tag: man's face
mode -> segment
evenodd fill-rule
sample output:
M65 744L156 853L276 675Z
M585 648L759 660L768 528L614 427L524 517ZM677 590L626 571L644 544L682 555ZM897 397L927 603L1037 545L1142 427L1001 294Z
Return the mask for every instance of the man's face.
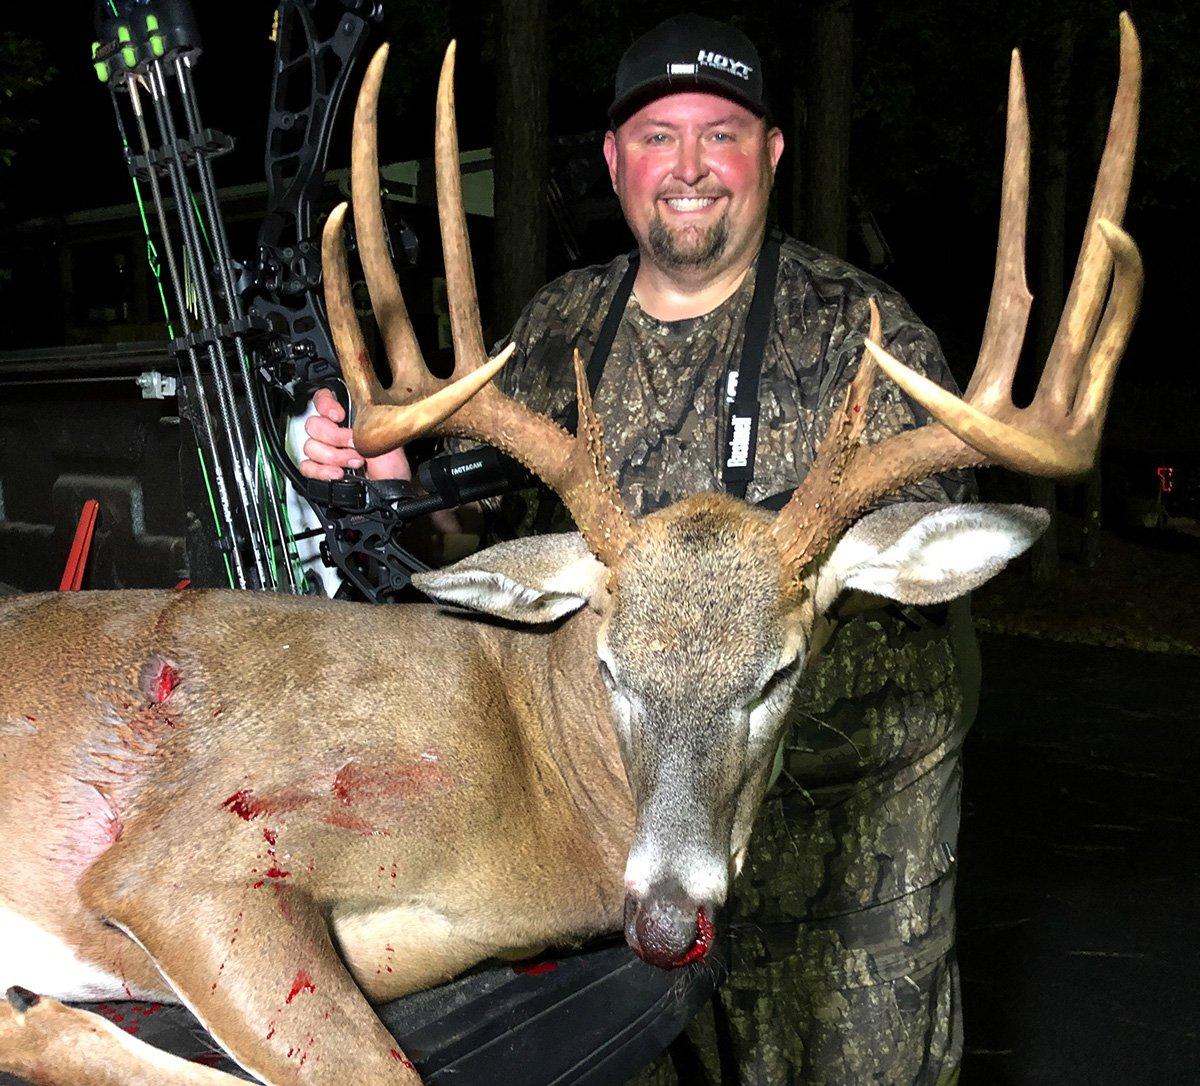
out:
M783 148L783 135L743 106L721 96L701 91L667 95L650 102L605 136L604 151L613 184L625 216L643 254L665 270L717 274L751 259L764 226L775 168Z

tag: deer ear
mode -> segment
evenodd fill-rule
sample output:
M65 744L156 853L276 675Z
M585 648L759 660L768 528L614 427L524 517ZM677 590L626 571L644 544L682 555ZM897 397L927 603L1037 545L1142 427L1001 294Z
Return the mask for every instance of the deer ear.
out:
M539 624L552 622L583 607L604 584L608 569L591 554L578 532L530 537L500 543L446 568L415 575L412 579L414 586L437 602L461 607L521 623Z
M900 503L879 509L858 521L836 546L818 576L817 603L823 610L843 588L860 590L906 604L932 604L946 602L975 589L1002 570L1008 562L1028 549L1046 528L1050 517L1045 510L1023 506L987 504L931 506L925 503Z

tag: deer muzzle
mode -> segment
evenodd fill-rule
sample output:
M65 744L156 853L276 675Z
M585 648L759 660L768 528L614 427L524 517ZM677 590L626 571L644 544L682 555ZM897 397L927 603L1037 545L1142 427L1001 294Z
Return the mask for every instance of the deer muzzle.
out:
M624 930L627 943L638 956L649 964L665 969L677 968L703 960L713 945L715 933L714 917L715 907L710 903L698 903L685 893L681 885L673 880L651 889L647 894L626 893L624 914Z

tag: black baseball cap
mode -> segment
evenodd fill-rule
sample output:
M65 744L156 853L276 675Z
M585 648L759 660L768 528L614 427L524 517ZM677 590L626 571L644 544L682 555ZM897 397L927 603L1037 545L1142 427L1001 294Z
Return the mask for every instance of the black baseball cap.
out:
M769 109L764 90L760 57L753 43L739 30L725 23L693 14L684 14L667 19L632 43L620 60L616 75L615 97L608 112L614 128L644 104L665 94L697 88L723 95L743 105L760 116L767 116Z

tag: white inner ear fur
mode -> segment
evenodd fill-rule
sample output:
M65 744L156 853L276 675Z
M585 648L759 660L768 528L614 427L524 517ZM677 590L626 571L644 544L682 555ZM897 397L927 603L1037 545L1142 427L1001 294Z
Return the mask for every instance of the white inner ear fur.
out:
M602 584L606 568L588 552L571 554L560 566L549 568L543 562L539 571L544 576L540 583L534 578L519 580L506 572L486 567L487 550L477 557L481 563L476 567L470 558L444 570L417 575L412 580L416 586L436 601L522 622L547 623L574 612L587 603Z
M549 621L576 610L585 603L587 597L556 591L538 590L518 583L498 573L476 571L455 574L451 580L422 589L439 602L488 613L503 613L507 615L529 612L529 620L539 619Z
M815 601L822 612L843 588L856 589L908 604L944 603L979 587L1032 545L1048 524L1048 515L1044 510L1022 506L985 504L932 506L921 503L903 503L882 508L858 521L837 545L819 573Z

